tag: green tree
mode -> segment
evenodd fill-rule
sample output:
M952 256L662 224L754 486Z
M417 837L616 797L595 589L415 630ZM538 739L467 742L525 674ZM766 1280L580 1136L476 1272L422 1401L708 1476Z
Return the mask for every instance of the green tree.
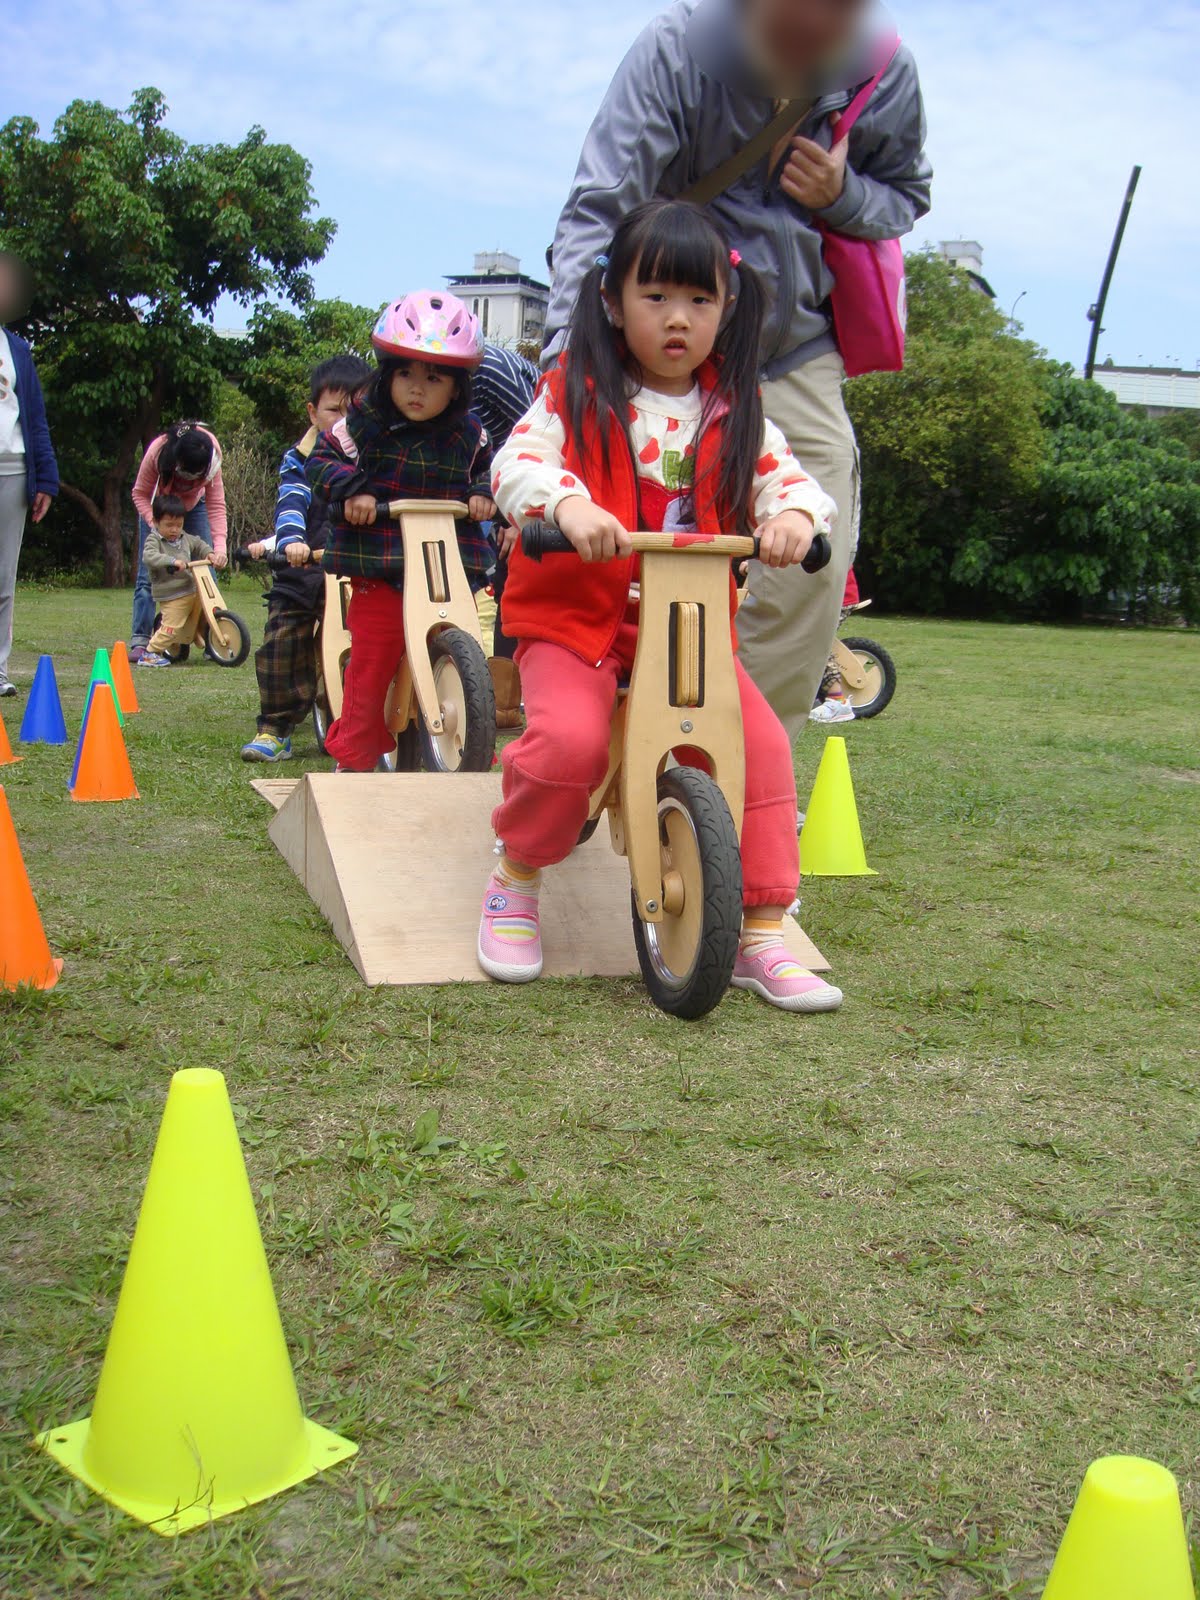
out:
M847 390L862 453L864 490L861 574L878 599L894 607L935 612L965 601L974 584L981 553L1007 537L1038 480L1046 449L1040 417L1043 398L1036 347L1007 335L1007 321L990 300L941 261L927 254L909 257L909 337L904 371L856 379Z
M1047 460L1029 510L1024 537L995 559L985 576L993 593L1047 614L1073 616L1091 608L1119 605L1129 620L1153 620L1161 615L1200 619L1200 463L1157 422L1122 410L1113 395L1097 384L1078 381L1067 367L1045 366L1043 420L1048 442Z
M1117 604L1129 616L1200 615L1200 467L1188 450L1196 435L1188 423L1154 421L1122 411L1112 394L1048 360L1036 346L1013 336L1002 313L951 267L927 254L909 258L910 321L908 355L903 372L858 379L847 390L864 460L864 506L860 577L881 603L918 611L1014 612L1069 618Z
M272 302L257 306L249 322L246 339L238 342L231 352L231 371L243 395L252 403L269 447L276 455L294 441L303 420L312 367L332 356L351 353L372 359L370 336L378 312L340 300L312 300L296 313Z
M1200 459L1200 410L1172 412L1153 419L1155 430L1161 437L1179 443L1193 459Z
M73 101L44 140L32 119L17 116L0 128L0 245L19 251L32 270L36 290L32 311L22 326L34 341L63 470L63 493L89 517L102 536L105 583L118 584L125 576L120 522L138 451L175 415L204 415L221 380L222 343L205 321L224 294L247 306L271 293L304 304L313 294L306 268L323 257L335 231L331 220L315 216L310 164L290 146L268 143L262 128L253 127L237 145L190 144L164 126L167 108L159 90L140 89L126 114L93 102Z

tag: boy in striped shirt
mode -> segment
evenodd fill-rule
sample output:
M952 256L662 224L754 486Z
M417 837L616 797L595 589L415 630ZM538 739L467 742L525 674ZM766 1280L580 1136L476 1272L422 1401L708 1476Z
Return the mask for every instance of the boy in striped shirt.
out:
M324 572L309 561L313 551L322 549L328 518L328 502L314 498L307 476L307 460L321 432L331 430L345 413L348 404L370 379L374 369L359 357L347 354L330 358L312 370L308 407L309 432L281 458L273 535L247 547L255 560L272 551L286 551L289 569L275 577L270 593L264 641L254 657L261 702L257 736L241 749L246 762L273 763L292 758L291 732L311 713L318 688L314 630L324 604Z

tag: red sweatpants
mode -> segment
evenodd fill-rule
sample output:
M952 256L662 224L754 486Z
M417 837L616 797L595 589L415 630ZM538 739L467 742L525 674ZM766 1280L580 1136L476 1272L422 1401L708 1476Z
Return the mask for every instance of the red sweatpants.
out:
M375 579L354 579L346 620L353 644L345 675L342 713L327 732L326 749L343 769L358 772L373 772L381 756L393 748L396 742L386 725L384 714L388 692L405 653L402 590Z
M539 641L523 641L517 650L527 722L526 732L503 750L503 800L492 816L495 830L513 861L538 868L562 862L575 846L589 810L591 794L607 770L611 724L618 684L631 670L637 635L636 618L625 618L609 655L595 668L564 647ZM781 723L739 662L737 666L746 748L746 808L741 839L745 906L790 905L799 880L796 791L791 746Z

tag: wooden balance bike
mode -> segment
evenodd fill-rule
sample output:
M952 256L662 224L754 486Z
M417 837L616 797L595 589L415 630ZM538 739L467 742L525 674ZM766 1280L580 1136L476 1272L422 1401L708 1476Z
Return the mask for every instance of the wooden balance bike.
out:
M351 642L347 624L347 616L350 597L350 580L323 573L324 590L322 608L314 623L317 687L312 714L314 738L321 754L326 755L325 740L329 727L341 715L344 676L350 653ZM287 559L286 550L268 552L262 559L274 574L319 567L324 553L322 549L312 550L308 561L298 570ZM235 553L235 559L241 562L253 559L244 547Z
M892 701L896 690L897 680L896 668L890 653L877 642L865 637L836 637L833 645L830 660L830 669L837 667L843 696L853 708L856 720L868 719L880 715ZM840 626L844 626L850 617L870 606L870 600L864 600L843 609ZM823 701L828 682L827 678L819 698Z
M194 588L201 601L202 618L197 628L197 641L202 643L205 654L218 665L233 668L239 666L247 659L251 646L251 638L247 625L241 617L226 608L211 565L206 560L187 563ZM178 660L186 660L188 645L179 647Z
M405 656L389 694L385 716L397 740L395 758L384 757L386 765L397 771L490 771L496 740L495 699L475 603L464 571L454 526L455 519L469 514L461 502L396 500L376 502L377 520L398 520L403 534L405 569L404 600ZM314 733L323 754L328 727L341 714L344 676L351 649L348 618L351 581L326 573L324 611L316 626L319 689L313 713ZM267 558L272 569L281 571L287 564L284 552ZM310 560L319 564L324 551L315 551Z
M654 1003L665 1012L687 1020L703 1017L721 1001L733 976L744 912L739 838L745 805L745 750L730 626L730 561L754 558L758 543L751 537L725 536L682 542L672 533L633 534L632 548L640 557L640 626L629 686L620 690L613 720L608 771L593 795L585 840L608 811L613 848L629 860L634 935L641 974ZM576 552L558 529L532 522L522 531L522 551L532 559ZM803 565L809 573L821 570L831 558L827 540L818 535ZM701 754L711 771L689 765L667 766L674 751Z

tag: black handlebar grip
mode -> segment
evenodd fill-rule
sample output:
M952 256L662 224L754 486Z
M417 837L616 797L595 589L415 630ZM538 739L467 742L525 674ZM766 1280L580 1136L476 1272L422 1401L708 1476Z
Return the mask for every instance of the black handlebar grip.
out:
M816 533L801 566L803 571L811 575L820 572L829 564L832 556L831 547L825 535ZM756 535L754 539L754 559L758 559L760 541ZM738 562L744 574L745 562Z
M376 521L385 521L390 519L390 502L386 500L375 500ZM344 519L345 511L345 500L331 500L329 504L329 512L331 517Z
M528 558L539 563L545 554L574 554L574 547L557 526L544 522L537 521L524 524L521 534L521 549Z
M801 564L803 570L811 575L819 572L829 565L832 555L831 547L825 534L817 533L814 537L808 553Z

